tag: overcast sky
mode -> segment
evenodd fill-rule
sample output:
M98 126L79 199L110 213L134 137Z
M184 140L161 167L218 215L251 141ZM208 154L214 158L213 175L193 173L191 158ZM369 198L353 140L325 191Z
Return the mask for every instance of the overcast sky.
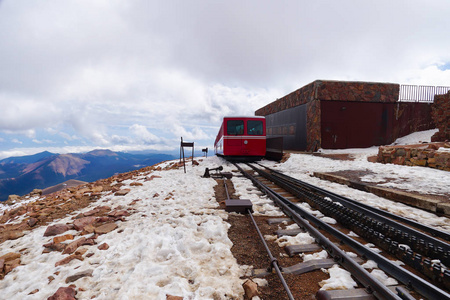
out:
M87 151L97 148L107 148L117 151L141 150L148 149L166 151L178 149L181 135L187 141L194 141L198 147L212 147L222 117L226 115L253 115L255 110L317 79L394 82L404 84L439 85L450 86L450 0L365 1L357 0L302 1L298 0L256 1L189 1L89 0L65 1L0 0L0 158L36 153L45 150L59 153Z

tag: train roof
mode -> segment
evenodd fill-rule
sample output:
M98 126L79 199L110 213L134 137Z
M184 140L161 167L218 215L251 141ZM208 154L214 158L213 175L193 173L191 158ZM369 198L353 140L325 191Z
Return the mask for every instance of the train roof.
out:
M224 117L223 118L223 119L230 118L250 118L265 119L265 116L226 116Z

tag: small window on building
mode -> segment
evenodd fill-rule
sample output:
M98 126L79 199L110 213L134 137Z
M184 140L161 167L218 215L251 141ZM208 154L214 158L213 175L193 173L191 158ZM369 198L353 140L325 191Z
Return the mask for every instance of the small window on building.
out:
M247 134L250 135L263 135L263 121L253 120L249 120L247 123Z
M228 120L227 123L227 134L230 135L242 135L244 132L244 121L242 120Z

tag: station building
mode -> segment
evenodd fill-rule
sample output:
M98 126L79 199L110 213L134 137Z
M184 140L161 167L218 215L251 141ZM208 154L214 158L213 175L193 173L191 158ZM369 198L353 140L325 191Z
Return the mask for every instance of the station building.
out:
M362 148L391 144L398 138L416 131L421 131L435 128L431 115L431 104L436 93L446 93L449 88L439 87L402 86L398 84L389 83L342 81L317 80L257 110L254 115L266 117L267 137L283 137L283 149L301 151L315 151L320 148L329 149Z

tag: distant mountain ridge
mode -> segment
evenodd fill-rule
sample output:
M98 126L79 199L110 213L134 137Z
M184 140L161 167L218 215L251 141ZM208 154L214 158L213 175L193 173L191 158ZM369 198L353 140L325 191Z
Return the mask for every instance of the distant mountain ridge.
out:
M42 189L59 184L71 179L90 182L103 178L109 177L117 173L122 173L148 166L153 165L162 161L175 159L174 156L166 154L132 154L112 151L103 149L82 153L60 154L51 153L47 151L28 156L18 157L12 157L0 160L0 201L5 201L12 194L23 195L28 193L37 188Z

